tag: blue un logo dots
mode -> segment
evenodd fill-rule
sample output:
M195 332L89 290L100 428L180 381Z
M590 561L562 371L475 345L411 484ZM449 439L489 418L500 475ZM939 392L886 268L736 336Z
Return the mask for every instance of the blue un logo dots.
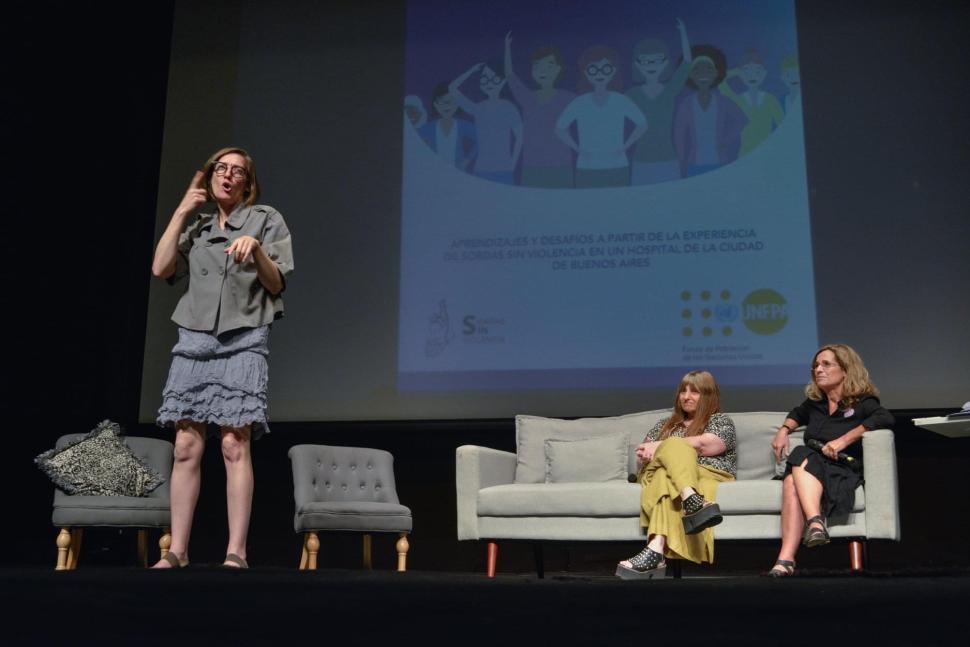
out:
M739 313L738 307L731 302L732 292L728 289L722 289L716 295L711 289L704 289L696 294L689 290L684 290L679 294L682 302L681 317L685 323L681 331L682 336L687 338L699 335L707 338L718 334L723 337L733 336L734 331L732 323L737 320Z

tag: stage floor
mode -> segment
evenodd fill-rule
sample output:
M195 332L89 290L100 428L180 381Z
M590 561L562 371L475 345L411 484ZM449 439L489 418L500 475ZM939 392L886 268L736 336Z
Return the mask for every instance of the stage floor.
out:
M730 644L852 644L919 640L922 644L962 633L970 590L970 570L864 575L810 571L782 581L751 575L673 578L629 583L606 573L549 573L541 580L534 575L499 574L493 581L478 573L324 570L312 572L267 568L240 571L211 566L193 566L178 571L158 572L132 568L83 567L71 573L35 568L0 569L0 599L6 620L0 628L0 644L203 644L275 644L296 639L321 644L337 639L363 645L375 639L389 639L410 644L606 644L622 639L672 640L688 644L728 639Z

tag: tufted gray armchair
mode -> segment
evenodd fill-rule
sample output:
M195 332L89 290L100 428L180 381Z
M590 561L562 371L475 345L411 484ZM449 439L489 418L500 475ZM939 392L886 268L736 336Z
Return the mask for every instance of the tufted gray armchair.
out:
M292 463L295 506L294 528L297 533L304 533L303 551L299 569L316 569L319 544L318 531L350 531L363 533L363 568L371 569L371 532L397 532L399 537L396 543L398 571L406 571L406 558L409 547L407 536L412 528L411 510L400 504L396 491L392 455L386 451L366 448L313 445L292 446L288 453Z
M162 557L166 554L171 544L170 525L170 479L173 462L173 444L167 441L153 438L125 436L124 441L134 454L138 456L165 478L164 482L146 497L71 495L55 487L52 520L54 526L60 528L56 542L58 549L56 570L74 570L77 565L84 527L95 526L138 528L137 537L138 559L143 566L147 566L147 537L146 528L160 528L162 532L159 546ZM59 438L55 445L59 449L82 438L86 434L67 434Z

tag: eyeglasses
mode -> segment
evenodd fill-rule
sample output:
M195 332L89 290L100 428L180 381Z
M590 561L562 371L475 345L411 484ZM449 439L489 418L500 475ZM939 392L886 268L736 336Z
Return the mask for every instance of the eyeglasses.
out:
M813 365L813 370L823 369L823 371L827 371L834 368L840 368L840 365L836 363L825 361L817 362Z
M232 178L237 180L246 179L248 176L248 171L244 168L240 166L230 165L223 162L216 162L213 168L215 176L224 176L228 171Z
M657 55L653 56L643 56L637 57L637 63L641 65L657 65L661 64L666 63L667 59L666 55Z
M586 69L586 75L593 76L600 74L607 76L612 75L616 68L610 63L605 63L599 67L595 64L589 64Z

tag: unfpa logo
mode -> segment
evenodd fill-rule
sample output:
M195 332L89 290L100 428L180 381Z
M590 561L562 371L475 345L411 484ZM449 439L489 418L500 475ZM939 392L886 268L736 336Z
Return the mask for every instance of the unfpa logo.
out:
M788 321L787 301L782 295L772 289L759 289L749 294L743 301L741 311L744 324L750 331L760 335L769 335L777 333L784 328Z

